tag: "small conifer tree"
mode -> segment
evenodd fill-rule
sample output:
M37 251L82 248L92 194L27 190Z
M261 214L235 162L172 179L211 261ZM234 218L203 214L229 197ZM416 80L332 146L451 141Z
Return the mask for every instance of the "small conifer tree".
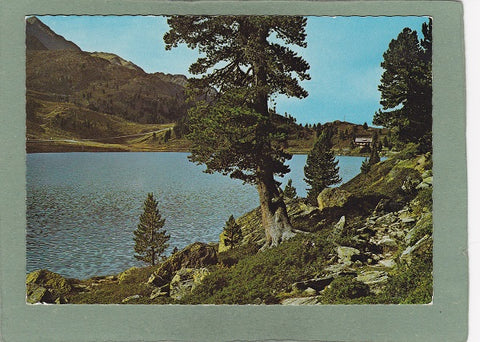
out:
M364 158L366 159L362 162L361 169L361 173L364 174L368 173L370 169L370 163L368 158Z
M292 179L289 179L284 189L283 194L285 198L290 199L295 199L297 196L296 188L292 185Z
M226 223L224 230L225 240L224 239L225 246L228 246L232 248L239 244L243 237L240 225L237 224L233 216L234 215L231 215Z
M169 246L168 241L170 237L165 230L161 230L165 223L165 219L162 219L158 209L158 203L155 199L152 193L148 193L147 198L144 203L143 207L144 211L140 217L140 222L134 232L134 238L135 244L134 249L136 254L134 255L136 259L143 261L154 266L159 259L168 247Z
M306 183L310 185L310 189L307 189L307 199L310 204L316 205L317 201L317 198L321 191L329 186L341 182L341 178L339 176L339 172L338 161L335 160L335 156L331 148L331 144L327 134L323 132L315 144L308 156L304 170L305 179Z

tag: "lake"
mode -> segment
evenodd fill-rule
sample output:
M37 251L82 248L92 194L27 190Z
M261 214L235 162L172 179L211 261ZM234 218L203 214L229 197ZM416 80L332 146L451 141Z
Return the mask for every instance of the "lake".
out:
M258 206L258 195L254 187L222 175L202 173L205 167L196 165L187 160L188 153L168 152L107 152L103 153L43 153L27 155L27 218L26 241L27 273L43 267L65 276L82 279L97 275L115 274L133 266L143 265L133 257L133 232L136 228L147 192L153 192L159 203L159 210L166 222L164 227L171 236L169 253L173 247L182 248L195 241L209 242L217 240L227 218L233 214L236 218ZM289 162L292 171L282 180L284 184L291 178L299 196L306 196L306 184L303 180L303 169L307 155L295 155ZM359 173L363 157L338 156L342 181L347 181Z

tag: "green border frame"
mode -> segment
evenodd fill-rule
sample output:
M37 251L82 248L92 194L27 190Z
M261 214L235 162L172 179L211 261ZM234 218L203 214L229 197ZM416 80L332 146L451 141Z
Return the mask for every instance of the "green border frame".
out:
M455 1L200 1L195 2L142 0L79 0L75 2L63 0L4 0L0 8L0 98L1 102L0 133L0 267L0 337L7 341L154 341L177 340L200 341L266 340L379 341L465 341L467 337L468 288L467 275L467 189L465 135L465 72L462 4ZM433 17L434 54L433 60L434 142L434 303L429 305L275 306L202 306L92 305L25 305L25 298L25 92L25 67L24 34L25 16L31 14L144 14L267 14L290 15L376 15L427 15Z

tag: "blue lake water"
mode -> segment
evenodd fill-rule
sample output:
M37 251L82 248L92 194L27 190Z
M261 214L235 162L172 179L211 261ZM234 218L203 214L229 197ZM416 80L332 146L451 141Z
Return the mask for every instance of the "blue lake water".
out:
M225 222L231 214L237 217L258 206L258 195L254 187L218 174L203 174L204 167L193 164L187 160L188 153L176 153L129 152L125 153L44 153L27 155L27 220L26 239L27 273L43 267L66 276L83 279L96 275L114 274L133 266L143 265L133 257L133 232L136 228L147 193L152 191L159 203L159 210L166 222L164 227L171 236L170 249L174 247L182 248L195 241L211 242L217 240ZM306 195L306 184L303 180L303 169L306 159L306 155L295 155L289 162L292 171L282 180L284 184L290 177L300 197ZM344 182L359 174L361 164L364 158L339 156L340 174Z

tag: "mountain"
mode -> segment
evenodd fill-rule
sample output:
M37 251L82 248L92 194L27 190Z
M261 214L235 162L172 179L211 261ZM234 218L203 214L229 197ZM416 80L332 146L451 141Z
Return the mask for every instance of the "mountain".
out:
M184 117L188 108L184 90L188 79L182 75L170 75L161 73L149 74L136 65L114 54L105 52L84 52L77 45L54 32L36 17L29 17L26 22L26 87L27 135L29 139L89 138L108 137L118 134L131 133L135 124L145 125L173 123ZM142 131L148 130L147 126L141 126ZM157 128L152 126L151 132Z
M77 45L52 31L48 26L41 22L37 17L31 17L26 20L26 45L28 50L61 50L82 51Z

